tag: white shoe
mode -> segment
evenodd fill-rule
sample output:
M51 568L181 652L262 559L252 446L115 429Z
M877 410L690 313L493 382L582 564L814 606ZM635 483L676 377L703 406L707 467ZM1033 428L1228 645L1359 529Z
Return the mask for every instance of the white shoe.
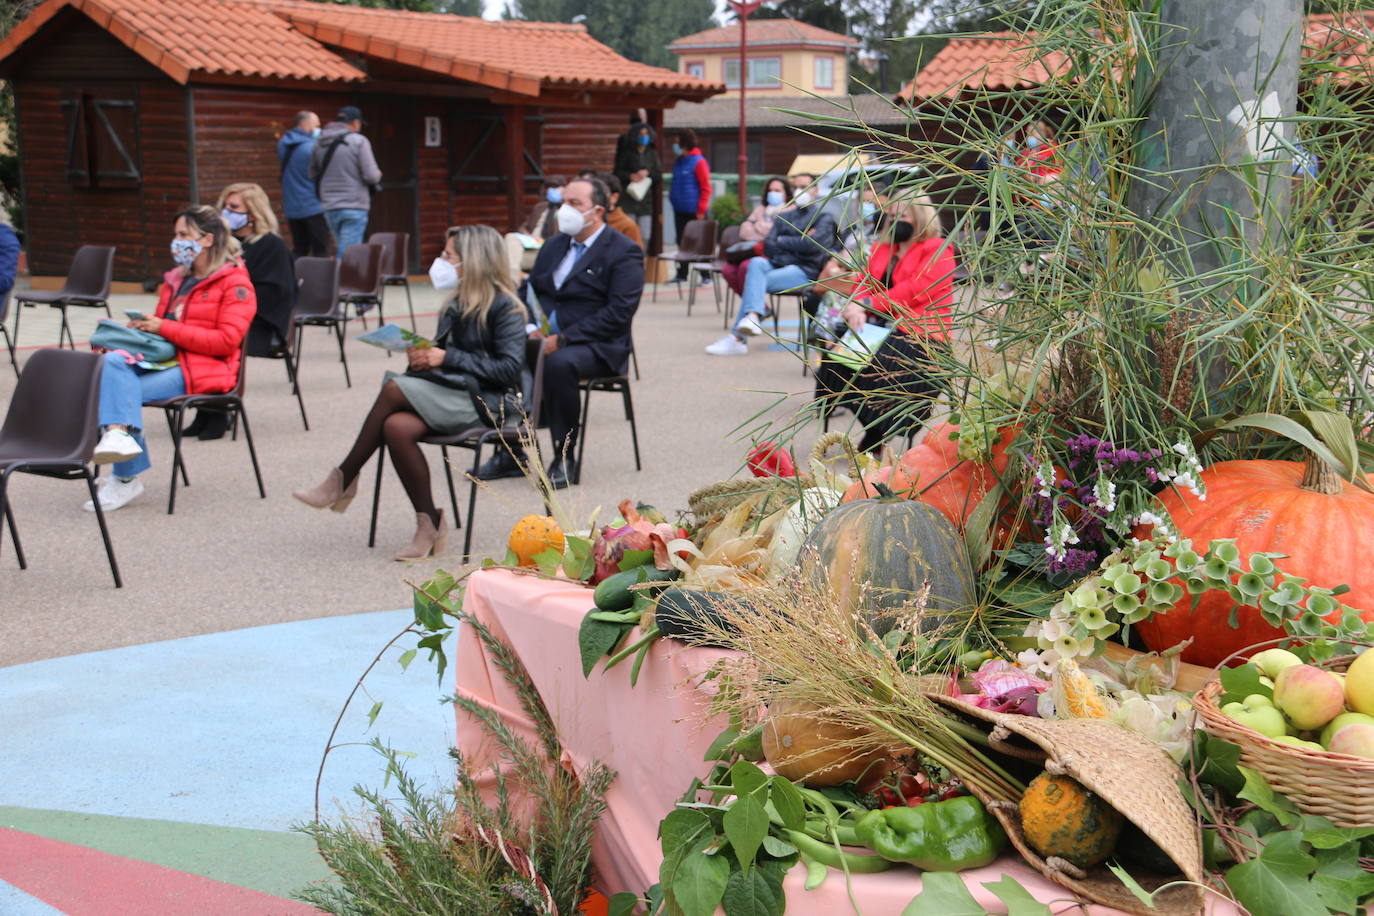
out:
M96 446L92 458L93 463L99 465L112 464L133 459L143 453L143 449L125 429L109 428L104 434Z
M736 331L740 334L746 336L758 336L764 333L759 323L758 317L753 313L749 313L737 324Z
M108 512L121 508L143 493L145 488L140 478L136 477L125 482L116 478L101 478L98 482L98 496L102 510ZM95 508L91 499L82 504L85 511L94 512Z
M736 356L747 355L749 351L748 345L733 335L727 335L704 349L708 354L722 356Z

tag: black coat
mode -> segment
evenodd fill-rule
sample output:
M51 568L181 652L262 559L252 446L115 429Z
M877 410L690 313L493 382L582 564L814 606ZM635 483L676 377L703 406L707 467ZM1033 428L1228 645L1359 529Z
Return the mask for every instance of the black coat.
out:
M553 275L569 250L572 238L561 233L544 243L527 280L537 295L545 314L556 313L561 343L565 345L586 345L614 372L622 371L629 357L631 325L639 304L644 284L644 263L642 250L625 236L607 226L573 268L560 289L554 287Z
M243 260L256 294L257 310L249 330L248 355L258 357L271 356L275 342L285 342L291 334L291 314L296 301L297 287L293 258L284 241L274 233L267 233L256 240L243 243Z
M764 255L775 268L795 265L800 267L814 280L826 262L839 247L836 222L817 202L804 209L790 208L778 214L769 235L764 243Z
M499 294L489 309L485 323L461 318L456 307L446 307L441 313L433 345L445 349L445 358L440 367L412 374L454 388L467 390L484 422L499 425L512 408L512 394L520 390L522 370L524 366L527 314L525 308L509 295Z

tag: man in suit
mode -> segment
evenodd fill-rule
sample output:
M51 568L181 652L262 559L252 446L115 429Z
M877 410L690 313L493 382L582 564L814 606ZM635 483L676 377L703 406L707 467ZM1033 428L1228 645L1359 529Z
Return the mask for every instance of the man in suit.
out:
M549 331L544 337L543 414L548 421L554 445L554 457L547 471L551 485L559 490L579 480L575 455L580 419L579 380L623 373L629 359L631 322L638 307L644 282L642 249L605 223L610 204L608 188L599 178L579 178L567 183L557 216L559 233L542 246L527 280L548 319ZM516 458L501 450L478 470L480 480L519 475ZM530 336L542 336L537 329Z

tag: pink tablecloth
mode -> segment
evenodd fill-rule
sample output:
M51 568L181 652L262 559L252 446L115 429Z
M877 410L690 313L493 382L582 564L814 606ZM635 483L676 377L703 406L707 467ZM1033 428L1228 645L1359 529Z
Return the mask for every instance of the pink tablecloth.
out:
M587 680L582 675L577 644L577 629L592 600L589 589L496 570L477 572L469 580L463 609L488 625L525 663L556 724L570 764L577 769L598 758L618 772L592 853L600 889L607 894L625 890L641 893L656 881L661 857L656 827L693 779L708 771L702 755L725 723L707 720L709 699L692 681L726 652L686 647L667 639L657 642L645 661L635 688L630 688L628 661L603 674L598 667ZM456 664L457 692L498 712L516 731L529 738L532 732L515 696L472 635L460 632ZM878 875L855 876L853 890L865 916L897 916L922 887L918 872L901 867ZM1010 874L1041 901L1062 900L1071 895L1010 855L991 866L961 873L976 900L991 913L1006 912L998 900L981 885ZM805 869L794 868L785 882L788 915L851 913L844 877L835 871L819 890L804 891ZM460 712L457 723L457 744L473 763L486 767L493 758L476 724ZM1091 914L1111 914L1119 911L1091 906Z

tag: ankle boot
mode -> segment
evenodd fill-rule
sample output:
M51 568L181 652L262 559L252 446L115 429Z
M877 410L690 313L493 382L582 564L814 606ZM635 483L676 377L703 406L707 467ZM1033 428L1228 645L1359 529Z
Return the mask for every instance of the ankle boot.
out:
M449 530L443 511L439 509L439 521L437 529L427 512L416 513L417 529L410 544L395 555L395 559L399 561L415 560L437 555L444 551Z
M338 467L332 469L322 483L313 488L293 491L293 497L309 506L319 509L328 508L335 512L343 513L356 495L358 486L358 476L354 478L346 489L343 486L343 473Z

